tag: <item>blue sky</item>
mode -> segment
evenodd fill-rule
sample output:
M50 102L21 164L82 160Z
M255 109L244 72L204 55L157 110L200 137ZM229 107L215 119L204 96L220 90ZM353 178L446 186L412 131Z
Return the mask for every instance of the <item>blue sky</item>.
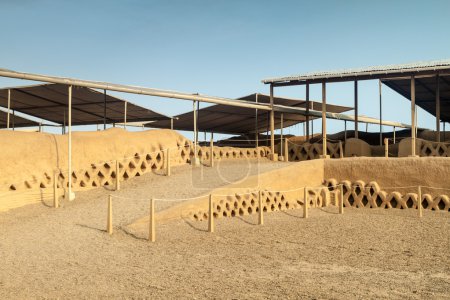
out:
M167 1L110 1L2 0L0 4L0 33L1 38L0 67L21 71L104 81L234 98L256 92L269 93L269 88L260 82L263 78L315 71L450 58L450 41L448 37L450 1L231 1ZM192 109L192 102L121 94L130 101L172 116ZM409 102L384 86L384 119L410 123ZM378 118L378 84L375 80L360 83L360 113ZM327 99L329 103L353 106L353 84L340 83L328 85ZM276 95L304 98L304 86L275 89ZM419 126L434 127L434 118L425 112L419 111ZM0 86L25 85L30 82L0 78ZM329 130L335 131L344 129L341 121L329 121ZM311 87L311 98L320 99L320 85ZM300 125L286 131L295 134L302 133ZM320 130L320 120L314 124L315 132ZM378 131L377 126L369 126L369 131Z

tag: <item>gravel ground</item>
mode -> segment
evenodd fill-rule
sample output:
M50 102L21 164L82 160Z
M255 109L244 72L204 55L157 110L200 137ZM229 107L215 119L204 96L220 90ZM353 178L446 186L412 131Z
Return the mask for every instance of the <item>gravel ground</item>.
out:
M188 166L174 168L171 178L150 174L122 183L122 191L116 192L100 189L79 193L75 202L63 203L63 208L57 210L40 205L32 205L0 214L0 299L49 298L297 298L450 298L449 213L425 211L423 219L418 219L416 211L368 209L346 209L345 215L339 215L336 208L311 209L309 218L303 220L301 210L266 214L264 226L257 226L255 216L217 220L215 234L207 233L207 222L176 221L157 227L157 242L150 243L141 237L133 237L120 229L148 212L148 198L153 197L189 197L202 194L211 189L233 180L286 165L282 163L273 164L261 159L259 166L254 162L228 161L215 168L197 168L193 170ZM106 198L109 193L123 197L114 199L114 233L111 237L105 233L106 213ZM171 202L158 203L158 210L165 209Z

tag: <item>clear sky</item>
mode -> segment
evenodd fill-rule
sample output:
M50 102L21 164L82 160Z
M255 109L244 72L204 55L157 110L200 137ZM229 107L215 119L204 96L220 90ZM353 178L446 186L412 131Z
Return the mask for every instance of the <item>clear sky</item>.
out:
M261 83L261 79L307 72L450 58L450 1L414 1L410 0L370 1L248 1L240 0L190 1L140 1L136 0L110 1L2 0L0 4L0 67L20 71L104 81L234 98L256 92L269 93L269 88ZM122 94L120 96L144 106L169 115L175 115L192 109L192 102ZM384 86L384 106L383 115L385 119L410 123L409 101ZM378 84L375 80L360 83L360 111L363 115L378 117ZM329 103L353 106L353 90L351 82L328 85L327 99ZM304 86L275 89L275 94L304 98ZM428 113L419 111L419 126L434 128L435 121ZM0 78L0 86L24 85L30 82ZM343 130L343 122L329 121L331 131ZM311 99L320 99L320 86L312 86ZM286 131L301 135L301 127L297 126ZM316 132L320 130L320 121L316 121L314 128ZM371 125L369 131L378 131L377 126Z

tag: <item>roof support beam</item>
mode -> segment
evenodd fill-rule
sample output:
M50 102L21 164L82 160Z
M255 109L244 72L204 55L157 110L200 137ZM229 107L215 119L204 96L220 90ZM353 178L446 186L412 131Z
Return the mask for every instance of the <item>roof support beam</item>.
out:
M0 69L0 77L16 78L20 79L62 84L99 89L135 94L177 99L206 102L209 103L222 104L239 107L255 108L270 111L271 109L270 105L262 103L256 104L248 101L234 100L226 98L209 96L196 94L192 94L142 87L127 85L122 85L110 83L76 79L71 78L51 76L29 73L18 72L4 69Z
M326 84L324 81L322 84L322 144L322 158L330 158L327 154L327 139L326 120L327 120L326 113Z
M307 82L305 89L306 87L306 141L309 141L310 136L309 135L309 120L310 122L309 114L310 104L309 100L310 96L309 85Z
M10 127L10 115L11 99L11 91L12 90L8 89L8 102L7 107L8 105L7 110L7 129L11 128Z
M270 111L270 127L271 135L270 142L271 150L272 160L275 160L275 152L274 142L275 144L274 137L274 109L273 111L274 103L274 89L273 85L270 85L270 105L272 109Z
M436 129L437 133L436 140L438 142L440 142L440 79L439 75L436 75L436 85L435 98L436 116Z
M411 139L412 137L411 146L411 156L416 156L416 114L415 93L415 80L414 76L411 76L411 127Z
M355 129L354 135L357 140L358 138L358 131L359 133L358 124L358 81L355 80L354 83L354 131Z

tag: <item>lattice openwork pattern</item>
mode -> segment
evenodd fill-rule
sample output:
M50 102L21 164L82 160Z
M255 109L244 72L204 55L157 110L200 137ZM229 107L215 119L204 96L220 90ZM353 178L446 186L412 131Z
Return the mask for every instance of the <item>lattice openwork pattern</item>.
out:
M372 181L366 184L364 181L359 180L352 183L352 182L346 180L344 181L338 182L334 179L328 179L324 185L329 187L330 191L336 194L338 191L337 184L343 184L344 204L345 207L365 208L382 208L389 209L391 208L406 209L410 208L417 209L420 200L423 208L433 210L450 211L450 201L448 196L443 194L433 196L427 193L423 193L421 199L418 200L418 192L403 192L403 193L396 191L389 192L383 191L375 181Z
M94 163L86 168L72 171L72 188L93 188L103 186L110 186L114 185L116 176L116 168L115 161L108 161L106 162ZM136 153L131 157L118 160L119 164L119 177L121 181L127 180L144 174L151 171L164 169L166 150L157 150L157 151L146 153ZM249 148L215 147L213 149L215 160L239 158L248 158L267 157L270 153L270 147ZM12 183L2 189L10 191L38 189L53 188L53 172L45 172L41 176L36 175L29 179L19 183ZM181 164L190 163L194 155L194 149L191 143L186 142L185 146L179 146L170 150L170 159L173 164ZM67 171L59 170L57 177L57 188L68 188L68 176ZM197 147L197 153L198 157L204 160L209 159L210 152L210 147Z
M450 157L450 145L449 143L445 143L426 141L423 140L421 144L420 151L420 156L425 156L444 157Z
M226 196L216 195L213 199L213 214L215 218L245 216L257 213L259 212L259 200L258 191L250 191L243 193L237 193L233 195ZM267 212L284 211L292 209L297 209L303 206L304 193L302 188L297 190L284 192L276 191L261 191L262 205L263 212ZM322 188L322 189L309 190L307 196L311 207L321 207L326 204L325 198L330 196L326 189ZM194 211L189 212L189 217L194 220L199 221L208 220L208 209L199 209Z
M316 159L320 158L323 152L321 143L314 143L312 144L308 143L304 143L300 145L293 144L288 142L289 161L300 161ZM331 158L340 158L340 150L339 143L333 143L327 142L327 155L330 155Z

